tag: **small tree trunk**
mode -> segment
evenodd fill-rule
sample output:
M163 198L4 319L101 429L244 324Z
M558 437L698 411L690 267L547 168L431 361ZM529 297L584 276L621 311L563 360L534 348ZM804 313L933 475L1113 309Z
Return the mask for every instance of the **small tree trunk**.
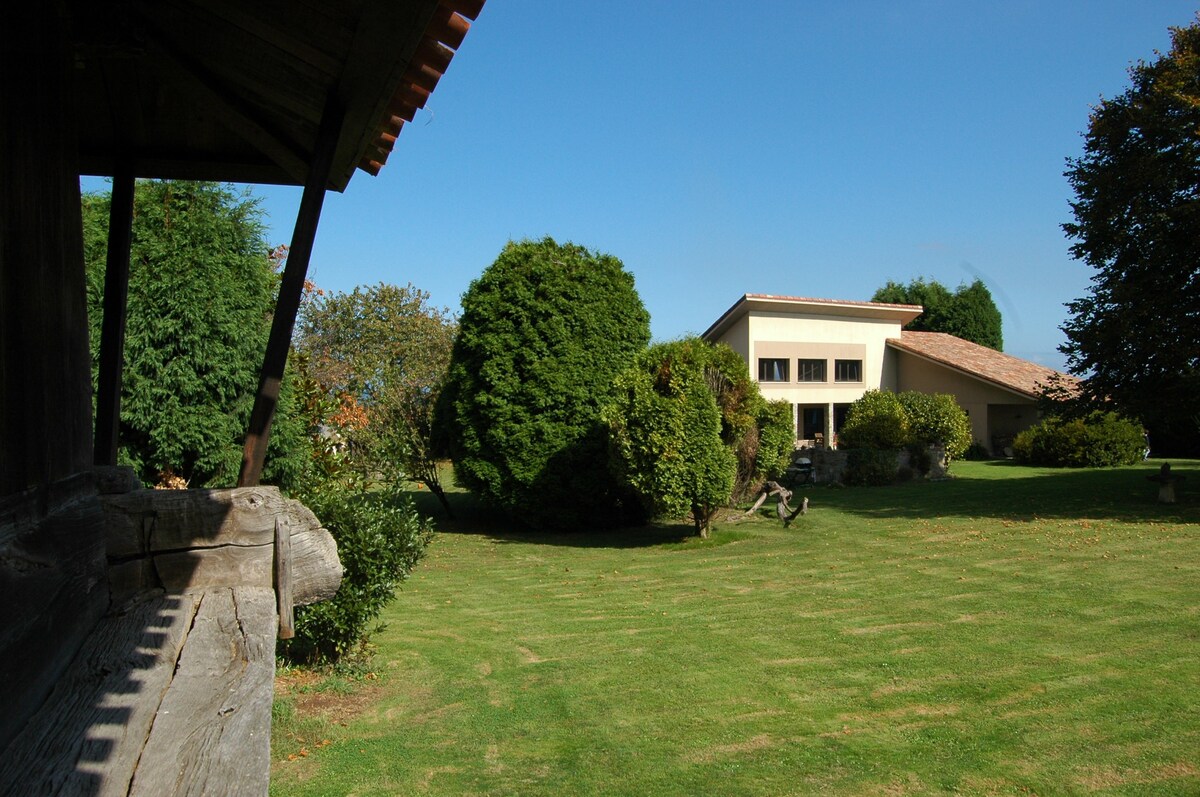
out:
M426 481L426 483L432 493L436 496L443 507L448 518L453 520L455 517L445 492L441 485L435 481Z
M694 523L698 536L703 539L708 539L709 513L704 510L699 504L693 503L692 508L692 512Z

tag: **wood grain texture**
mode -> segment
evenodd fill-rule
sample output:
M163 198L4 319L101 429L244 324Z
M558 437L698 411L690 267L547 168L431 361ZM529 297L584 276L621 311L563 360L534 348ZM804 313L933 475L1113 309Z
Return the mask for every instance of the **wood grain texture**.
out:
M100 620L80 655L60 679L51 696L0 759L0 794L124 796L127 792L162 696L171 682L179 656L201 596L157 595L142 597Z
M136 797L160 797L164 795L266 795L269 783L270 725L273 688L276 619L274 591L262 587L206 591L203 596L169 690L161 702L129 793Z
M0 682L8 686L0 713L0 750L15 737L26 720L36 712L108 607L103 544L104 518L99 501L90 493L90 480L81 475L57 484L0 499Z
M269 587L274 585L273 570L276 519L285 519L291 531L294 605L303 605L332 597L340 585L342 574L335 541L311 511L300 502L283 498L276 487L254 487L210 490L143 490L102 496L107 521L110 573L114 594L134 589L163 587L167 592L216 587L248 586ZM152 567L138 566L138 561L149 561Z

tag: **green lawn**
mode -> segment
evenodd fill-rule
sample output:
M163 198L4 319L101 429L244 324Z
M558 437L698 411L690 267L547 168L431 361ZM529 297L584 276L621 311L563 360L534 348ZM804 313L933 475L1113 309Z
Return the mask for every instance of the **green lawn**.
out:
M534 537L488 525L460 493L464 518L437 539L386 615L387 629L377 636L379 679L364 681L348 694L309 687L277 701L273 795L390 795L1194 794L1200 786L1200 461L1172 463L1187 478L1176 506L1155 503L1154 463L1099 472L1040 470L999 463L955 463L953 481L870 489L810 488L811 513L788 530L767 516L721 523L708 543L688 537L685 525L598 536Z

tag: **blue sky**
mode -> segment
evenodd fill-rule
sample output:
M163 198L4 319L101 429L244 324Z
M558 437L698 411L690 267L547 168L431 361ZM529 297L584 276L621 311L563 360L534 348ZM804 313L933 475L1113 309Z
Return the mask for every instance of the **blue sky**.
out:
M324 288L345 291L363 283L411 283L431 293L433 303L457 309L461 295L510 239L552 237L616 255L633 274L659 340L702 331L745 292L865 300L888 279L935 278L950 287L981 277L1004 315L1005 350L1059 368L1065 302L1084 294L1091 273L1070 257L1059 225L1070 218L1064 159L1079 154L1091 104L1126 88L1129 63L1170 47L1168 27L1192 23L1199 4L1175 0L953 2L942 0L754 3L719 0L489 0L427 106L405 130L381 175L356 174L345 194L327 197L309 276ZM254 187L270 219L272 244L289 241L300 189Z

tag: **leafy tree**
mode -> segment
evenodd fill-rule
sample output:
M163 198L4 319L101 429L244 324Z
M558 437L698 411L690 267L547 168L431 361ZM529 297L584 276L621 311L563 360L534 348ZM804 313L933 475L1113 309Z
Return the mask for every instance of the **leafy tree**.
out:
M1130 69L1131 86L1120 96L1100 102L1091 115L1082 156L1068 161L1067 177L1075 193L1072 222L1064 224L1073 256L1095 270L1088 295L1067 304L1071 316L1062 327L1068 341L1060 347L1071 373L1083 377L1082 394L1095 408L1111 404L1149 426L1156 450L1196 450L1200 444L1200 264L1200 21L1172 31L1172 49L1150 63L1140 62Z
M750 490L744 490L741 495L734 494L738 499L751 491L763 480L779 478L790 463L795 444L795 433L792 404L786 400L764 401L757 415L757 446L755 452L755 462L752 479L749 483ZM742 469L741 457L739 452L739 480Z
M634 366L617 376L615 399L602 412L609 429L613 472L637 493L651 517L678 517L690 511L698 534L707 537L712 515L730 500L737 471L735 426L742 425L741 435L756 426L752 417L727 420L739 413L731 409L724 414L715 393L736 391L735 380L722 378L714 348L697 338L655 345L638 357ZM727 441L722 438L723 425L733 438ZM739 358L737 367L745 373L745 365Z
M240 470L242 446L268 336L278 279L256 200L216 184L199 182L138 181L135 194L120 428L121 461L133 465L145 482L210 486L234 484ZM98 357L111 194L85 194L82 199L93 364ZM285 380L272 436L264 478L287 487L302 476L307 466L306 434L294 411L294 392L290 378Z
M794 445L794 428L791 417L791 405L786 402L768 403L762 396L757 381L751 379L744 360L730 346L696 341L692 355L702 362L706 383L721 412L721 440L736 455L737 469L733 497L739 499L756 492L764 479L776 477L787 467Z
M977 279L969 285L961 285L952 293L944 286L935 280L927 282L922 278L918 278L906 285L889 281L873 295L872 301L920 305L924 308L923 313L903 328L911 330L948 333L996 350L1003 349L1002 318L989 291L982 281Z
M998 351L1003 351L1002 318L990 292L981 280L977 279L968 285L961 285L955 290L952 300L944 310L944 329L940 330Z
M904 327L916 331L946 331L946 310L953 300L953 295L946 287L936 280L927 281L923 277L912 280L908 285L889 281L873 295L871 301L904 304L919 305L923 307L923 313Z
M968 416L952 395L944 394L928 394L915 391L905 391L896 395L908 421L910 443L923 448L937 444L945 447L947 459L960 459L972 442L971 428Z
M492 265L469 288L463 298L459 333L453 348L449 378L439 413L439 424L449 444L458 480L498 507L534 527L569 528L619 522L625 493L609 473L600 408L612 396L614 378L649 342L649 317L635 289L633 277L616 257L546 238L539 241L509 242Z
M427 485L449 514L450 508L441 484L432 439L433 412L446 379L456 325L448 310L429 306L429 294L410 285L400 287L382 284L333 295L318 291L304 309L295 347L306 356L306 371L324 395L337 405L330 419L352 446L352 456L364 475L383 474L387 479L401 474Z

